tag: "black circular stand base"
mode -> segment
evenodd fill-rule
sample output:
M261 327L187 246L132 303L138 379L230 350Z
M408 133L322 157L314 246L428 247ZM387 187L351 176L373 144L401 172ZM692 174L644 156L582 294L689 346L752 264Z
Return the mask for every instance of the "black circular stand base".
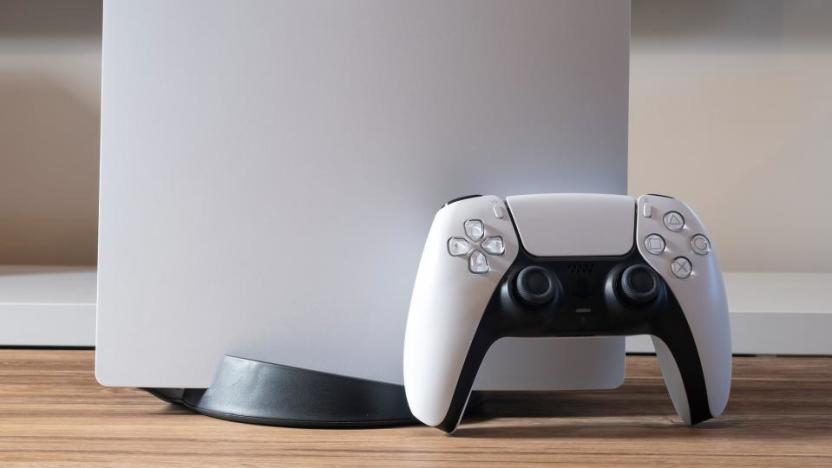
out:
M410 425L418 423L409 410L403 386L230 356L225 355L210 387L206 389L144 389L163 400L175 404L179 404L199 413L216 418L255 424L311 428L366 428Z

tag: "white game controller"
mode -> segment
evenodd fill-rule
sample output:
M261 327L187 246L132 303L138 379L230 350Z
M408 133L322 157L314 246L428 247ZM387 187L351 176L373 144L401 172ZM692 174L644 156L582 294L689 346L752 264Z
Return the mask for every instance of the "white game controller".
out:
M728 310L721 270L707 232L695 213L681 201L663 195L645 195L636 200L629 196L588 194L547 194L509 197L504 201L494 196L473 196L446 204L436 215L426 243L416 279L407 322L404 351L404 383L409 407L418 420L452 433L461 420L478 368L491 344L503 337L652 335L663 377L676 411L687 424L694 424L722 414L729 396L731 376L731 348Z

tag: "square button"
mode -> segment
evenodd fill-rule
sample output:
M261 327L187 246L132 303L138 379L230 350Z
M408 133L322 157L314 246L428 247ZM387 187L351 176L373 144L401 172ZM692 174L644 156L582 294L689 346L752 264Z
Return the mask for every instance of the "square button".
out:
M654 233L647 236L644 240L643 244L646 250L651 254L655 255L659 255L663 253L665 249L666 245L665 240L659 235Z

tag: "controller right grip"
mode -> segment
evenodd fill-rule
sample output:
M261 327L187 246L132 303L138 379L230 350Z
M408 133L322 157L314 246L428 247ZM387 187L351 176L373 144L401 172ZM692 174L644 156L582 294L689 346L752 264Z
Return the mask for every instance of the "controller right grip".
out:
M698 356L693 359L689 354L686 358L687 352L683 352L673 341L669 342L677 348L676 353L672 351L666 342L659 337L653 336L652 339L667 390L675 410L686 424L693 425L708 419L712 417L708 408L706 391Z
M730 385L730 344L717 342L718 334L706 333L702 336L702 330L691 327L686 312L679 310L674 313L665 313L660 319L652 338L665 383L676 411L687 424L694 425L721 414L727 402Z

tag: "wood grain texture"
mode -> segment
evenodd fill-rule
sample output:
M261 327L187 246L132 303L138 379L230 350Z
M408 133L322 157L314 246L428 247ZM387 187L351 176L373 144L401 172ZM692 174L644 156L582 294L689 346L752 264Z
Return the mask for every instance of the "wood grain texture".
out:
M630 356L627 363L627 380L622 388L611 391L549 393L492 393L480 409L468 417L454 437L423 426L376 430L306 430L256 426L210 419L164 403L141 391L100 387L93 377L93 353L89 351L0 350L0 461L4 465L128 465L141 466L165 464L209 466L221 465L388 466L527 466L545 463L609 466L635 465L832 466L832 358L736 357L732 397L725 416L692 429L680 424L666 393L654 357Z

